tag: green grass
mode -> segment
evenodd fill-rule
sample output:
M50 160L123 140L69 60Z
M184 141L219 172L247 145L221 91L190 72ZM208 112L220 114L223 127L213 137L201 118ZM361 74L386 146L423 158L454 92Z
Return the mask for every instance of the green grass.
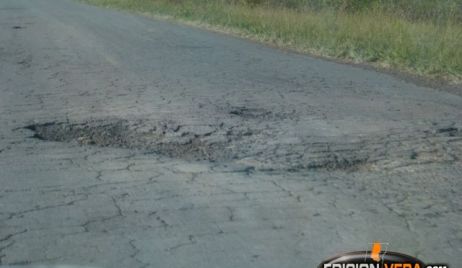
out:
M453 82L462 82L462 0L107 0L82 0L85 2L101 6L124 9L150 15L166 15L174 18L196 23L224 31L229 31L252 39L303 52L356 62L369 62L377 66L386 67L434 78L443 78Z

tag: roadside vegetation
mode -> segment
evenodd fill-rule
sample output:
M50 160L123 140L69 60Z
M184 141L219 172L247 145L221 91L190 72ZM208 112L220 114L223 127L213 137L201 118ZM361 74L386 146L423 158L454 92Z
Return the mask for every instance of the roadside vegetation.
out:
M129 10L149 15L166 15L174 18L201 24L219 30L232 32L252 39L303 52L360 63L367 62L377 66L395 69L433 78L442 78L459 84L462 80L462 0L81 0L92 4Z

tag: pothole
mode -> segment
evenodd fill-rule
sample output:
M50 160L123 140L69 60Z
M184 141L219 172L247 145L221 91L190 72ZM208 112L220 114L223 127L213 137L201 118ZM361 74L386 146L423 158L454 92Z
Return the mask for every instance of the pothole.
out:
M232 144L239 142L246 136L254 135L255 132L245 128L226 128L222 125L181 125L171 121L166 121L150 124L142 121L130 122L126 120L105 120L103 121L89 121L82 123L73 123L53 122L29 125L25 128L34 131L34 138L50 141L67 142L76 142L82 145L93 145L105 147L114 147L132 149L138 149L161 154L171 157L175 157L190 160L201 160L216 161L236 158L238 154Z
M251 119L260 120L273 120L273 119L277 120L294 119L296 116L296 111L294 110L290 112L276 112L261 108L255 108L243 106L233 106L227 108L227 113L232 116L241 118L245 120L253 120Z
M232 115L239 116L245 118L252 118L267 117L273 114L269 111L264 110L266 109L253 108L243 107L234 107L230 109L229 114Z
M419 130L404 130L364 137L338 137L329 141L321 137L301 137L293 142L281 142L284 137L275 130L240 125L236 126L222 124L212 125L190 125L169 121L150 122L141 120L133 121L114 119L112 120L94 120L81 123L57 122L30 125L25 128L34 131L34 138L47 141L68 142L105 147L114 147L141 150L187 160L219 162L236 162L261 170L278 170L295 171L316 169L337 170L355 170L374 167L381 168L395 168L427 163L451 163L459 160L457 156L462 155L462 130L455 127L449 127ZM239 115L253 116L261 111L239 110Z

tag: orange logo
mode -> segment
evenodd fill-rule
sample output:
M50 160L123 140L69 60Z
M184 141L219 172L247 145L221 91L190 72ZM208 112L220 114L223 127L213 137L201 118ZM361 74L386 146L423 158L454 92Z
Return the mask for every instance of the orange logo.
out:
M370 256L374 261L379 262L381 258L380 257L381 247L381 243L378 242L374 242L372 246L371 254Z

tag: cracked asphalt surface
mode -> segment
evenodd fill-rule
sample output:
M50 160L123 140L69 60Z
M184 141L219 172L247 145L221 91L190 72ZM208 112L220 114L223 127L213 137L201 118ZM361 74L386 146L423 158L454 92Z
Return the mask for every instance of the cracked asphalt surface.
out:
M389 249L413 255L429 262L446 262L456 267L462 263L462 95L416 85L390 75L274 49L233 37L64 0L3 0L0 6L0 265L31 264L55 265L60 264L100 267L316 267L323 259L340 252L366 249L376 240L390 243Z

